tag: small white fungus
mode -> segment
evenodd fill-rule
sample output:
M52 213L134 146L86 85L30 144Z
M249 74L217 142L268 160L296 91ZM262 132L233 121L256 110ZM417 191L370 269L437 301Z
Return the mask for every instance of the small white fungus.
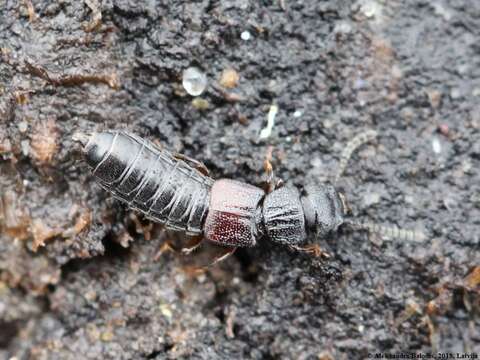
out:
M441 143L437 137L434 137L432 140L432 148L434 153L439 154L441 153L442 149Z
M304 113L300 110L297 110L293 113L293 117L298 118L302 116L303 114Z
M28 156L30 149L30 145L28 140L24 140L20 142L22 152L24 156Z
M261 130L260 135L260 139L265 139L269 137L275 124L275 118L277 114L278 110L278 106L276 105L271 105L267 117L267 125L265 128Z
M372 18L378 15L381 11L380 6L376 1L367 0L365 0L361 6L361 10L366 17L368 18Z
M20 132L24 133L26 132L28 128L28 124L26 122L22 121L23 122L18 123L18 128Z

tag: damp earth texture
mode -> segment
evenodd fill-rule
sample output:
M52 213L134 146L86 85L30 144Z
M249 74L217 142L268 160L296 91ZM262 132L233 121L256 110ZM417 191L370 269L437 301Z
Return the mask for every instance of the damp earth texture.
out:
M2 0L0 9L0 359L229 359L363 359L374 353L480 353L480 2L465 0L435 1L325 0L289 1L159 1L97 0L50 2ZM325 182L334 176L343 147L358 133L374 129L379 137L355 153L338 185L345 189L347 201L356 219L423 231L427 236L421 241L403 241L344 228L318 241L331 258L314 258L268 241L258 241L258 246L241 250L208 271L195 271L223 250L210 244L185 257L168 249L185 247L193 240L164 229L123 206L94 181L72 134L120 128L204 163L213 178L229 178L259 186L265 177L264 162L269 156L276 177L299 188ZM201 90L193 91L182 75L191 67L201 74Z

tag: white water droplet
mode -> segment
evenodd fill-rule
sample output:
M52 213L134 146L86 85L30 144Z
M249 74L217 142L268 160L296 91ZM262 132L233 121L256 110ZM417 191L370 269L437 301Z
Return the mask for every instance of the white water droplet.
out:
M251 39L251 34L248 30L241 32L241 39L245 41L247 41Z
M187 93L193 96L198 96L202 94L205 90L208 82L206 74L196 67L190 67L183 71L182 84Z

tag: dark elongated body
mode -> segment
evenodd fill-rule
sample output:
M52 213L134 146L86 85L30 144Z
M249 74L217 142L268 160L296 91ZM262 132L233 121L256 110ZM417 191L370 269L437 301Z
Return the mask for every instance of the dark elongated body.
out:
M274 190L268 194L260 188L234 180L222 179L216 181L204 175L187 163L174 157L170 152L156 148L153 144L134 135L120 131L107 131L91 135L84 143L84 151L87 162L103 187L132 208L140 211L153 220L164 224L169 228L183 231L192 235L203 234L207 240L224 246L237 247L250 247L255 245L258 239L264 237L274 242L290 246L297 246L305 242L309 234L324 236L342 224L345 211L341 197L333 187L328 185L321 185L305 189L303 197L296 188L286 186Z
M91 136L85 147L86 159L102 186L116 197L125 202L132 208L141 212L154 221L165 224L167 228L184 231L192 235L197 235L203 232L202 228L207 211L211 187L214 181L193 168L183 161L175 159L170 152L156 148L153 144L134 135L124 132L108 132L96 133Z

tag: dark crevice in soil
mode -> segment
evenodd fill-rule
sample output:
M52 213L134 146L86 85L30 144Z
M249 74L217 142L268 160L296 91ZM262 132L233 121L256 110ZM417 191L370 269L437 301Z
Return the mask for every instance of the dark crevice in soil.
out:
M21 325L19 321L11 321L9 322L0 322L0 348L2 348L7 349L12 341L17 337L18 332L21 328L20 324Z
M161 354L169 351L170 350L167 345L165 347L164 351L154 351L149 354L148 353L145 357L145 359L154 359Z
M239 248L235 253L236 258L239 262L241 266L242 272L242 279L249 283L256 284L259 274L259 267L254 264L260 260L252 255L248 249Z

